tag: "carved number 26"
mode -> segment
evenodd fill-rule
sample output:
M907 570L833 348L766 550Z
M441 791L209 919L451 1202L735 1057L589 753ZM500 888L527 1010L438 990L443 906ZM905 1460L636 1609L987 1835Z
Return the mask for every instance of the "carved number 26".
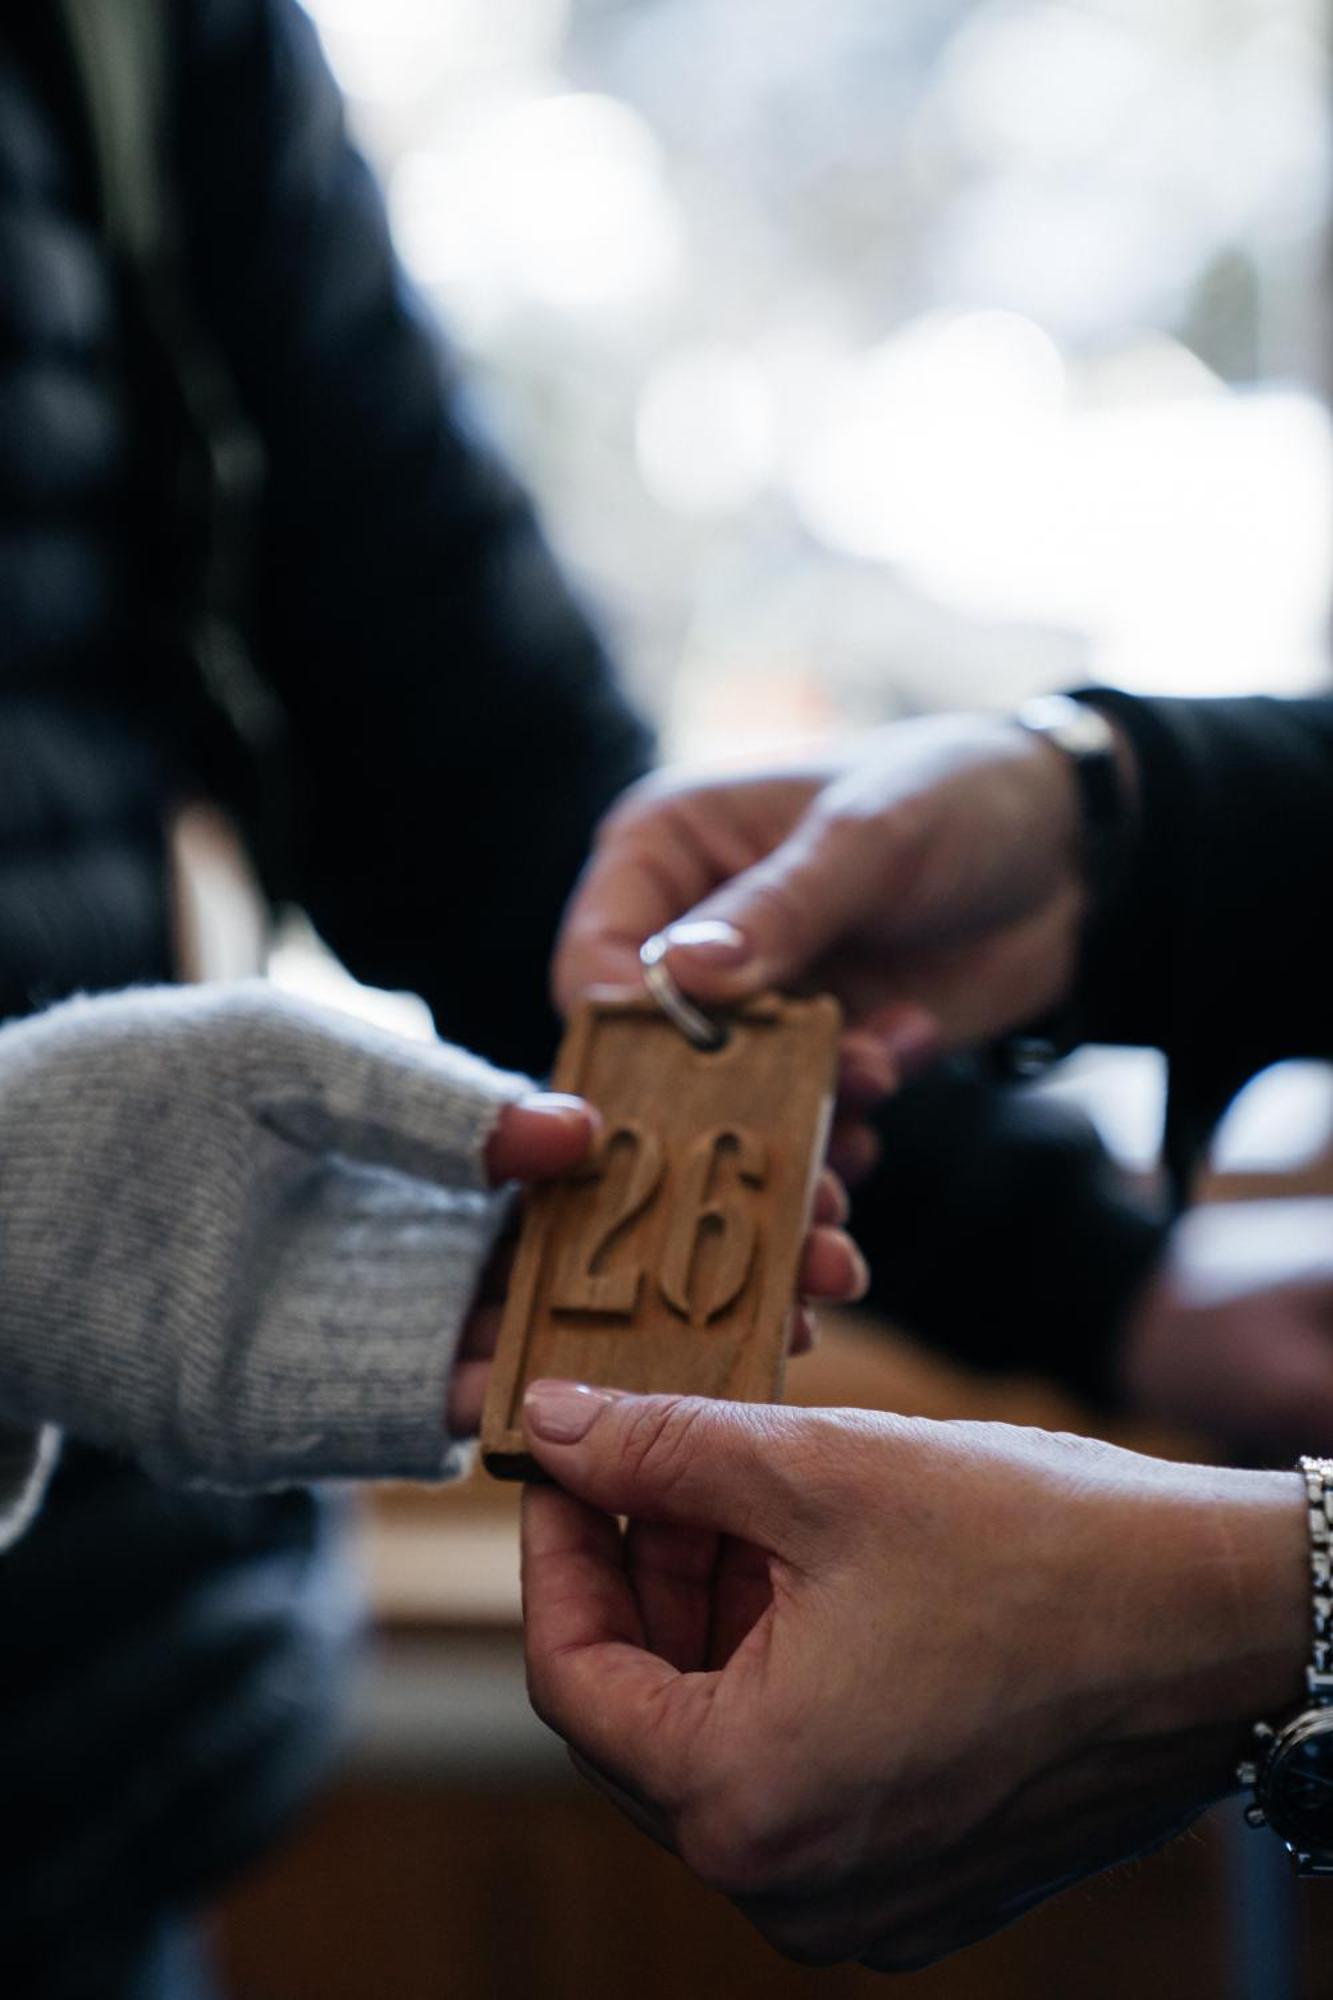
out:
M768 1172L765 1143L744 1128L728 1127L707 1132L694 1141L681 1164L662 1243L658 1287L665 1304L694 1326L702 1328L724 1313L738 1298L751 1272L757 1241L756 1222L747 1205L716 1185L728 1160L734 1163L734 1182L759 1188ZM550 1302L556 1310L630 1317L637 1306L644 1272L636 1260L615 1260L612 1253L632 1225L652 1204L665 1177L666 1163L660 1138L648 1127L626 1121L607 1134L587 1174L602 1190L580 1239L569 1246L558 1268ZM699 1284L696 1271L706 1242L710 1248L705 1283ZM622 1177L612 1170L617 1155L628 1157L628 1170Z

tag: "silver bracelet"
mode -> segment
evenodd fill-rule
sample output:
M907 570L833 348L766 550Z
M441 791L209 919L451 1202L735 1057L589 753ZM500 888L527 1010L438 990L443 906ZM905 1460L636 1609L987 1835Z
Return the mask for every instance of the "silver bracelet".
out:
M1333 1673L1330 1669L1330 1650L1333 1640L1330 1623L1333 1618L1333 1459L1302 1456L1298 1465L1305 1478L1307 1491L1312 1599L1312 1658L1306 1670L1307 1689L1313 1704L1322 1708L1333 1704Z
M1298 1463L1306 1485L1312 1617L1312 1649L1306 1672L1307 1704L1284 1724L1259 1723L1254 1727L1255 1751L1237 1770L1238 1782L1252 1789L1253 1798L1244 1815L1251 1826L1269 1826L1285 1844L1301 1876L1333 1876L1333 1460L1303 1456Z

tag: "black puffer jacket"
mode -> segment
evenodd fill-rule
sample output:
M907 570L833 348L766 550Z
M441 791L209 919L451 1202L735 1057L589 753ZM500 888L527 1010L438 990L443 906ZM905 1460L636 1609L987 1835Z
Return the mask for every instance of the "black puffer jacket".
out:
M389 250L379 196L343 131L341 107L308 22L291 0L185 0L168 6L170 138L195 308L220 346L268 458L247 634L254 661L286 717L284 881L358 974L425 993L448 1033L504 1061L540 1066L551 1043L544 970L559 909L598 813L647 757L646 735L615 692L600 646L558 579L527 505L490 454ZM178 507L186 449L163 368L129 285L102 247L92 158L56 8L6 8L0 30L0 1014L170 971L161 825L173 797L230 784L242 813L256 798L183 653L179 635L194 524ZM0 1566L0 1974L4 1992L112 1994L163 1904L188 1900L265 1835L305 1786L330 1719L332 1669L352 1623L309 1498L218 1504L160 1493L128 1468L73 1450L36 1530Z
M552 1030L541 1004L548 940L596 814L647 758L647 738L616 692L602 649L556 573L526 500L495 459L389 248L379 192L344 132L342 107L306 17L288 0L193 0L165 10L172 26L169 134L194 306L220 347L268 458L268 480L254 535L257 574L247 632L254 661L286 718L290 888L358 974L425 993L446 1032L504 1060L539 1063ZM97 238L95 186L55 9L8 10L0 44L0 701L19 691L112 712L158 749L168 786L215 772L214 725L180 655L178 584L191 525L176 512L178 436L156 356ZM25 977L0 907L0 980Z

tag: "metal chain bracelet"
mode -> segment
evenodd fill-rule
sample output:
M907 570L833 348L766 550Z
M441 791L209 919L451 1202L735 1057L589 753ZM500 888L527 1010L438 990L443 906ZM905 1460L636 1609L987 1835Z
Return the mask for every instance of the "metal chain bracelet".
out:
M1311 1661L1306 1671L1307 1687L1312 1702L1319 1707L1333 1705L1333 1525L1333 1459L1302 1456L1298 1463L1306 1483L1309 1525L1313 1639Z

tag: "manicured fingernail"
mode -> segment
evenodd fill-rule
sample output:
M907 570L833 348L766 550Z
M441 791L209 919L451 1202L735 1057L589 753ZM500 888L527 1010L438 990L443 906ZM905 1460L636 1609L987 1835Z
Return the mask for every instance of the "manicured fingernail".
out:
M721 920L701 919L684 921L668 927L664 935L670 949L685 949L713 965L723 968L738 968L747 962L751 955L751 944L732 924Z
M552 1443L571 1444L581 1440L604 1409L617 1399L617 1392L583 1384L554 1380L541 1380L530 1385L524 1397L524 1412L527 1428L538 1437Z
M578 1096L554 1092L535 1092L518 1099L519 1107L526 1112L570 1124L577 1123L581 1126L591 1124L595 1127L600 1124L600 1115L592 1105Z

